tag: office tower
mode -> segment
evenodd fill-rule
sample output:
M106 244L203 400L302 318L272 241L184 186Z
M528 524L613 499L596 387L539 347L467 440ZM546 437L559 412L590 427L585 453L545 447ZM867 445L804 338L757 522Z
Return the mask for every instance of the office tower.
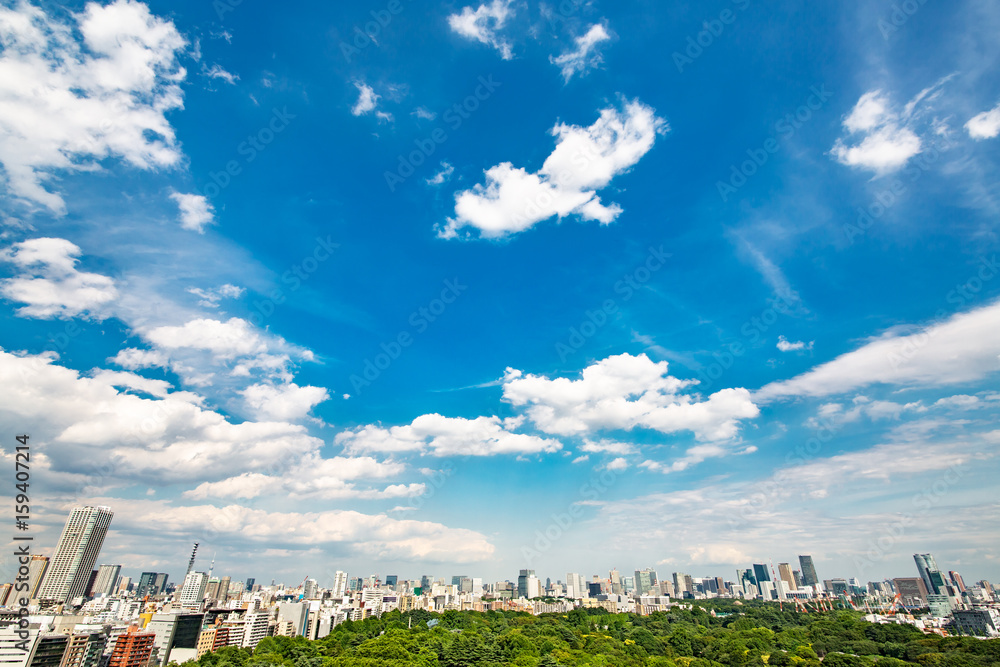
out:
M333 596L337 597L341 597L346 594L348 583L348 576L346 572L336 570L332 590Z
M154 632L139 632L137 626L131 626L128 631L117 636L115 640L108 667L146 667L151 656L156 636Z
M529 577L535 577L535 571L533 570L523 569L519 571L517 593L520 598L529 598L528 581Z
M771 582L772 580L770 573L766 564L753 564L754 576L759 587L762 582Z
M225 602L228 598L231 585L231 578L228 576L223 576L220 581L217 599L221 602Z
M39 599L48 602L65 602L83 595L89 578L113 516L113 512L107 507L82 506L73 509L65 525L39 592Z
M963 580L961 576L958 572L954 571L949 571L949 577L953 584L959 591L963 593L967 590Z
M804 583L801 574L800 570L793 570L792 573L796 589L802 588Z
M111 596L120 573L122 565L100 565L91 594L95 597L100 596Z
M928 594L947 594L945 589L946 583L944 577L931 554L913 554L918 572L925 585Z
M207 574L201 572L190 572L185 578L180 594L180 603L183 608L200 608L201 603L204 598L208 580Z
M255 583L255 578L247 578L245 586L245 590L250 591L252 591Z
M420 587L425 590L430 590L432 586L433 581L431 575L422 575L420 582Z
M121 594L127 593L131 586L131 578L123 576L119 578L116 587L116 593Z
M778 575L781 580L785 582L788 591L794 590L797 588L792 570L789 563L779 563L778 570Z
M637 595L646 595L650 593L654 587L658 585L655 571L648 568L643 570L638 570L634 572L635 587Z
M609 573L609 581L610 579L612 593L617 594L621 594L624 592L622 579L618 569L612 569Z
M390 588L395 589L398 584L398 575L387 575L385 581L385 586Z
M567 597L574 598L582 598L588 596L588 590L583 576L577 573L567 573Z
M136 590L136 595L140 598L148 594L152 596L157 593L153 590L157 573L153 572L142 572L139 579Z
M29 564L28 587L29 599L33 599L37 597L43 579L46 573L50 561L47 556L33 555Z
M677 572L673 572L673 578L674 590L676 597L683 598L685 592L690 592L688 586L688 574Z
M220 583L218 578L213 577L208 579L208 581L205 587L204 597L213 600L218 600L218 592Z
M813 586L819 583L819 580L814 565L813 560L811 555L800 555L799 560L803 584L806 586Z
M168 573L157 573L153 584L156 592L153 594L161 594L166 592L168 580Z
M919 578L897 578L892 580L897 592L901 597L903 604L909 606L922 606L927 604L927 597L929 593L923 579Z

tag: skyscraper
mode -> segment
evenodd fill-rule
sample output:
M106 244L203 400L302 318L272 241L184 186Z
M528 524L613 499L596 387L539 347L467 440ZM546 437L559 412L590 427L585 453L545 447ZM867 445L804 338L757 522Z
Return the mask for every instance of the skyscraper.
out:
M763 582L768 582L772 581L768 568L766 564L753 564L754 575L757 582L758 586Z
M778 576L786 583L788 591L795 590L797 587L791 567L789 563L779 563L778 570Z
M98 570L98 574L95 580L94 586L92 594L95 597L102 596L109 596L113 593L114 587L117 582L121 569L121 565L101 565Z
M83 594L114 513L107 507L82 506L74 508L69 517L60 538L38 595L39 599L48 602L66 602Z
M185 578L180 594L180 603L182 608L200 608L202 600L204 599L208 580L206 573L194 571L188 574Z
M37 598L41 583L46 573L49 563L49 557L40 555L33 555L29 564L29 598L33 599Z
M914 558L918 572L925 585L926 590L930 594L946 594L946 582L943 575L937 565L935 560L931 554L914 554Z
M819 583L819 580L814 565L813 560L811 555L800 555L799 559L802 581L805 586L813 586Z
M529 583L528 585L529 578L535 576L535 571L533 570L523 569L519 571L517 593L518 591L518 597L525 598L529 598Z

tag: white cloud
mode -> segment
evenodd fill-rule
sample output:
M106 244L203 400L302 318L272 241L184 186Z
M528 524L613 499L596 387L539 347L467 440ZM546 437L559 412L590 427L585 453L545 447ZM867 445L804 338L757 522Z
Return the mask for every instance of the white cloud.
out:
M219 304L222 299L238 298L244 294L245 289L228 283L214 289L189 288L187 292L194 295L199 298L199 305L211 308L218 308Z
M792 379L769 384L754 394L757 400L768 401L791 396L824 396L846 392L876 383L909 386L933 386L976 381L1000 370L1000 302L994 303L906 333L895 330L887 332L854 351L845 354Z
M205 196L196 194L184 194L174 192L170 196L177 204L180 210L182 228L204 234L204 227L214 221L214 208Z
M978 140L996 138L1000 133L1000 105L992 109L978 114L969 120L965 125L970 137Z
M418 107L411 113L421 119L432 121L437 118L437 113L427 109L424 107Z
M982 403L978 397L969 395L957 395L940 399L934 403L934 407L940 407L960 409L971 409L979 406Z
M861 141L850 146L846 145L844 139L838 139L832 150L834 157L844 165L861 168L881 174L901 168L922 149L921 140L907 124L908 118L892 111L887 95L882 90L875 90L864 94L842 124L850 135L861 135Z
M375 93L373 88L362 81L359 81L354 84L359 92L359 98L352 109L351 113L356 116L364 115L375 110L380 96Z
M223 67L218 64L214 64L211 68L204 68L202 73L206 76L213 79L221 79L233 86L239 80L239 76L226 71Z
M451 179L455 167L446 161L442 161L440 170L430 178L425 181L430 185L440 185Z
M469 226L477 228L483 237L494 238L523 231L546 219L571 215L609 225L622 211L616 204L604 206L595 191L605 188L614 177L629 170L653 147L657 135L667 131L666 122L657 117L652 108L634 100L625 104L623 109L605 108L594 124L586 128L559 123L550 131L556 138L556 146L537 173L530 173L505 162L486 170L486 185L477 184L474 189L456 193L455 216L438 232L441 238L455 238L459 229Z
M557 57L550 57L550 62L560 67L565 81L567 82L576 74L584 75L588 70L596 67L601 64L602 58L598 48L600 44L612 38L603 24L595 24L583 35L575 38L575 50L564 53Z
M17 243L0 253L0 260L15 264L23 272L18 276L0 281L0 294L10 300L27 304L16 311L20 316L46 319L82 316L100 320L106 318L105 307L119 296L112 279L102 275L76 270L76 264L82 249L67 240L58 238L37 238Z
M738 434L740 420L756 417L759 412L746 389L725 389L710 395L706 401L697 402L695 396L679 393L697 382L676 379L669 375L667 361L655 363L644 354L639 356L623 354L606 358L584 369L579 380L529 375L508 367L503 380L503 399L524 410L536 427L547 433L566 435L588 434L597 431L643 427L666 433L692 431L698 439L716 441L734 438Z
M490 46L498 50L504 60L510 60L513 56L511 44L498 35L509 19L514 15L513 0L494 0L488 4L484 3L474 10L470 7L466 7L458 14L448 15L448 24L453 31L466 38L471 39Z
M792 342L787 340L785 336L780 335L776 347L783 352L810 350L813 348L814 343L812 340L808 343L801 341Z
M89 498L86 502L114 506L116 528L128 534L144 534L154 527L158 536L184 538L212 531L215 539L242 543L252 550L251 544L270 545L278 544L295 548L308 548L318 545L341 545L366 558L384 561L430 561L454 563L470 563L486 561L494 555L495 548L483 534L471 530L449 528L441 524L426 521L394 519L382 514L373 515L344 510L308 512L275 512L232 504L222 507L210 505L180 506L169 502L143 499L125 502L112 498Z
M398 476L407 470L404 464L391 461L385 462L369 457L337 457L323 459L316 455L308 455L278 475L268 475L260 473L248 473L214 482L206 482L184 493L184 497L193 499L220 498L250 499L265 496L288 496L299 498L346 499L376 499L410 497L422 494L427 489L423 483L394 484L381 488L359 488L355 483L362 480L382 480Z
M172 23L152 15L145 4L128 0L117 0L105 6L91 2L67 24L22 0L13 7L0 6L0 41L4 47L0 55L0 157L7 186L19 198L45 206L56 214L65 214L65 201L45 185L59 173L100 170L100 160L115 156L142 170L167 167L178 164L182 156L165 113L183 106L180 84L187 72L176 62L186 43Z
M225 321L208 318L190 320L184 324L136 328L137 333L154 348L150 352L127 347L112 360L126 368L135 369L154 366L168 367L183 377L189 384L206 385L213 377L212 369L225 369L230 377L249 378L259 375L271 382L289 383L293 378L288 368L294 360L312 361L315 357L311 351L289 344L283 338L261 331L245 320L233 317Z
M620 457L614 459L606 464L603 468L610 471L621 471L629 468L627 459Z
M625 443L607 440L593 441L587 440L579 448L581 451L591 453L602 453L622 455L636 453L636 447L629 443Z
M288 421L295 421L305 418L316 405L329 399L329 395L326 389L313 386L299 386L293 383L276 385L263 383L249 386L240 392L251 412L265 419Z
M47 443L54 467L63 472L90 473L103 468L107 482L152 481L162 484L196 482L244 472L259 472L286 467L287 463L318 452L324 443L308 434L302 425L273 421L232 423L220 414L201 407L202 398L187 392L168 392L167 384L126 373L98 372L91 377L82 377L78 372L55 364L48 356L19 356L0 350L0 381L6 389L0 414L15 417L18 423L33 425L37 435ZM150 396L119 390L121 386Z
M497 417L479 417L475 419L449 418L434 413L417 417L410 425L387 428L370 425L336 435L335 442L351 453L370 452L413 452L428 453L435 456L488 456L508 454L535 454L556 452L563 447L559 441L525 434L513 433L518 421L504 421Z

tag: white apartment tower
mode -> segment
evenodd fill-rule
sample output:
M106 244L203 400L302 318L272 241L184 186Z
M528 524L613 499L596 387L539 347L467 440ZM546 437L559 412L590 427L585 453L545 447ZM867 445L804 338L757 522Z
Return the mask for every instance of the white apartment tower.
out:
M68 518L45 576L38 597L41 601L61 603L83 595L113 516L111 509L107 507L82 506L74 508Z

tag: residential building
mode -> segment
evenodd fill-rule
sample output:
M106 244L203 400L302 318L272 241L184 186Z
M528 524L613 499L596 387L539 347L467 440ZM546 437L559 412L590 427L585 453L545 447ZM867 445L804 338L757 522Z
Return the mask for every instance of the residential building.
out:
M87 583L113 517L113 512L107 507L81 506L73 509L65 525L48 568L48 573L44 576L38 597L42 602L57 603L66 602L84 594Z

